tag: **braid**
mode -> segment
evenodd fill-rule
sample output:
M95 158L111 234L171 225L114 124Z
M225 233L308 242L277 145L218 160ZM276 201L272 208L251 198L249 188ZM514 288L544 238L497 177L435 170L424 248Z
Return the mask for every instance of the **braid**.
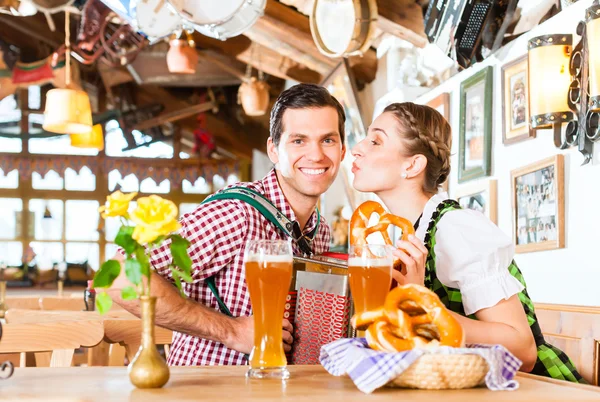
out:
M383 112L392 112L402 125L401 135L407 142L408 150L412 155L419 154L425 155L428 161L424 186L425 191L431 193L437 192L437 187L443 183L449 176L450 168L451 140L451 129L449 123L433 108L408 102L391 104Z

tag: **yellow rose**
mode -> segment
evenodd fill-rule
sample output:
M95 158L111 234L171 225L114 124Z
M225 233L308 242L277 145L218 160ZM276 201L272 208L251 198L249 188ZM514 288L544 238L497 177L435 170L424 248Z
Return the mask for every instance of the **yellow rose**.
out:
M158 237L168 235L178 230L181 226L177 220L178 212L176 205L172 202L155 195L148 197L143 197L138 199L136 208L131 215L131 220L135 222L136 226L132 235L133 239L141 244L145 244L155 241Z
M103 218L110 217L126 216L129 206L130 201L138 194L135 192L125 194L120 191L116 191L107 197L107 202L105 206L101 206L98 211L101 213Z

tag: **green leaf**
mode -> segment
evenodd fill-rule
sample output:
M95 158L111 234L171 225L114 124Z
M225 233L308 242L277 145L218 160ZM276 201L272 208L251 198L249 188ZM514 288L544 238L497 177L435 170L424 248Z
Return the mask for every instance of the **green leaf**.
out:
M104 292L103 292L96 294L96 300L95 298L96 305L96 309L100 314L104 314L108 312L110 309L112 305L112 300L108 294Z
M114 241L118 245L122 247L126 252L129 255L135 251L138 244L132 237L133 232L135 228L132 226L121 226L121 227Z
M121 269L121 265L118 261L110 259L102 264L102 265L95 275L93 281L93 288L106 288L111 286L115 279L119 276Z
M184 295L180 278L180 271L176 270L177 269L172 269L172 276L175 282L175 284L179 291L182 296L184 296Z
M140 265L140 270L142 275L149 277L150 275L150 264L148 256L145 253L145 249L141 246L136 248L135 253L136 258Z
M173 271L177 272L177 273L180 277L180 278L189 283L191 283L193 280L190 274L187 273L177 269L174 267L173 266Z
M187 274L187 275L181 277L186 281L191 282L191 270L192 262L187 252L190 242L178 235L171 235L171 239L172 241L170 247L174 265L180 268L182 273ZM189 280L186 278L190 278Z
M129 286L130 287L126 287L121 290L121 298L124 300L129 300L136 299L138 295L136 291L133 287Z
M141 282L141 264L137 260L133 259L127 259L125 262L125 269L126 275L130 282L138 286Z

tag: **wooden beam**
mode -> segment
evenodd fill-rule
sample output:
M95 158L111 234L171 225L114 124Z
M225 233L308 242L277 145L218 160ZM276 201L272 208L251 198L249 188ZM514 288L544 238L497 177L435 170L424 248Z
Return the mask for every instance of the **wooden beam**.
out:
M132 130L137 130L141 131L163 124L183 119L209 110L218 108L218 106L212 102L205 102L200 104L191 106L181 109L166 113L163 113L156 117L139 123L132 128Z
M407 41L418 47L422 48L426 46L428 41L424 31L424 27L423 10L419 0L377 0L378 14L377 24L378 28L385 32L398 37Z
M199 48L211 49L234 58L243 63L252 65L254 68L259 69L270 75L286 80L288 79L300 82L315 83L319 83L323 77L320 73L310 69L271 49L256 44L253 49L251 48L252 42L249 38L242 36L233 37L225 41L222 41L205 36L195 32L194 39Z

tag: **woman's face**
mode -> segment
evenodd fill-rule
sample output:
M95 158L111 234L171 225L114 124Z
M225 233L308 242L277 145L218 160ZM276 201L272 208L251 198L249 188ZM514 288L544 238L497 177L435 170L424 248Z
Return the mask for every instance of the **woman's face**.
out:
M392 189L400 184L402 174L410 164L405 156L405 147L398 132L399 124L393 114L388 112L382 114L376 118L369 128L367 137L353 147L351 152L355 159L351 169L354 174L353 187L362 192L380 192Z

